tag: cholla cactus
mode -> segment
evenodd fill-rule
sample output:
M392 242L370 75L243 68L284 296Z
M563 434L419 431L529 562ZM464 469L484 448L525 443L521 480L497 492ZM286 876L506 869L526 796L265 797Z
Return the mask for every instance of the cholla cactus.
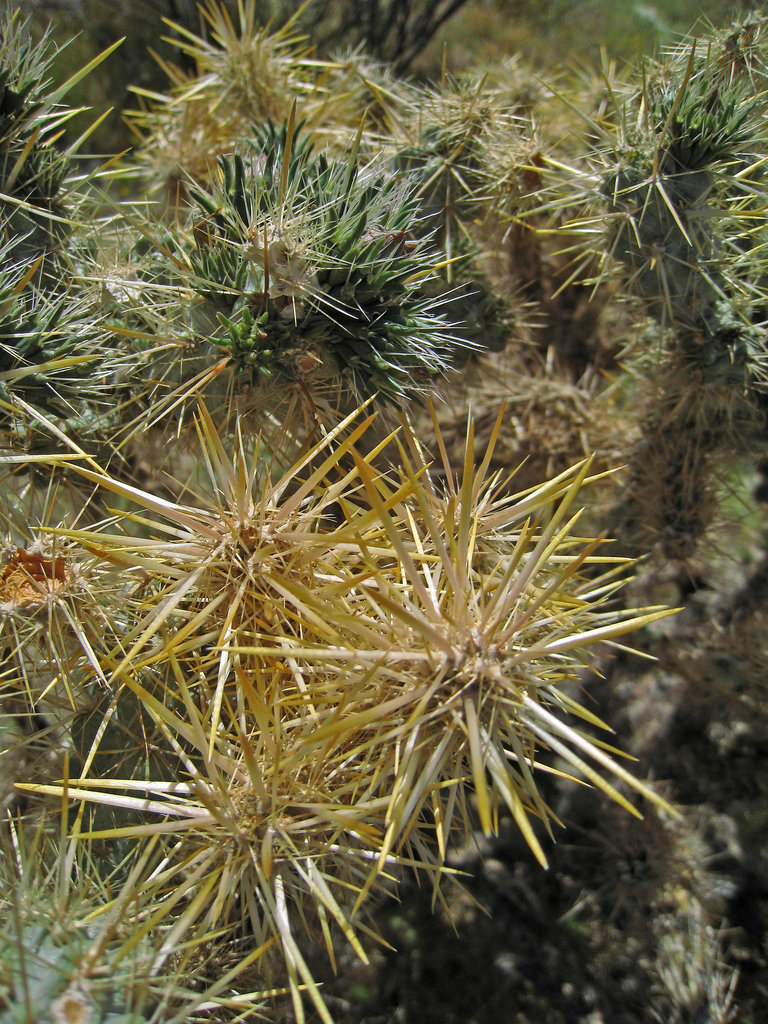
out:
M318 386L326 399L344 376L359 400L373 390L399 401L417 393L447 365L463 362L469 349L456 343L460 334L478 348L501 349L524 319L512 291L495 294L471 221L478 216L490 223L489 196L495 190L506 202L515 173L525 179L528 151L525 120L506 113L501 92L473 79L447 83L439 90L425 91L395 83L351 57L327 62L308 62L288 26L274 36L258 26L252 2L239 7L237 25L212 4L204 13L212 29L210 42L182 30L182 49L197 60L199 73L185 85L179 77L172 97L157 98L145 127L145 153L159 152L175 134L170 122L183 119L182 145L200 152L181 154L173 174L195 241L156 237L157 247L181 261L183 283L220 305L185 312L194 334L181 334L175 369L153 366L153 376L176 387L213 371L202 337L221 344L248 373L223 374L206 394L218 393L223 404L243 414L256 404L241 397L254 381ZM268 120L285 125L293 99L306 133L255 127ZM492 152L498 161L507 153L501 182L492 180L483 163ZM241 66L256 53L265 57L243 83ZM293 391L309 424L319 413ZM363 90L375 108L367 113L356 97ZM321 131L325 154L309 155ZM403 323L393 322L386 309L402 308ZM188 123L198 110L205 132ZM169 396L171 408L181 399L181 388ZM215 314L227 325L222 339ZM370 152L385 153L391 160L370 157ZM165 334L180 333L177 325L169 325ZM258 405L275 405L261 394Z
M716 1024L727 1024L737 1019L738 1011L734 1003L734 993L739 974L722 959L722 936L702 919L699 909L695 907L687 916L681 914L669 924L669 931L660 938L658 962L656 969L663 1011L653 1013L657 1020L680 1024L694 1017L702 1017Z
M430 826L442 858L457 833L466 841L471 829L467 797L471 791L486 835L496 831L500 804L505 804L536 857L547 863L530 818L540 818L548 828L552 814L542 798L534 775L545 750L552 751L623 806L630 806L604 775L612 773L628 783L630 777L620 765L562 717L572 714L598 727L600 722L567 692L579 666L591 663L593 648L666 614L657 608L621 613L602 610L603 601L621 585L616 578L622 563L595 553L600 543L578 540L571 534L579 514L568 517L569 507L588 478L588 461L520 495L510 496L500 473L489 470L502 419L500 413L479 467L475 470L473 429L468 424L462 472L454 475L438 432L437 445L442 454L446 489L436 488L422 469L423 454L414 437L408 438L410 454L401 453L404 484L392 491L358 463L368 497L400 562L395 576L382 566L364 591L378 634L377 647L385 648L398 673L377 699L382 709L392 700L391 713L376 715L384 753L378 761L392 767L384 853L415 836L415 849L424 849L422 808L431 805ZM410 492L420 514L402 515L396 504ZM633 779L629 785L654 800L649 790ZM605 567L605 574L582 572L587 566ZM411 699L403 702L403 684ZM598 771L584 759L594 758Z
M146 741L115 773L98 767L108 725L89 730L80 776L61 784L23 783L21 791L87 802L114 816L82 835L94 841L154 839L163 843L163 866L142 882L143 897L158 902L146 925L166 928L159 964L180 944L191 947L253 935L243 961L256 967L272 946L282 954L272 984L284 977L300 1020L304 989L325 1021L331 1020L302 948L318 927L333 958L332 923L364 960L360 937L369 894L386 890L398 865L428 874L438 895L448 847L471 832L470 799L476 798L483 830L493 834L506 805L539 861L547 860L532 819L548 824L554 816L540 793L537 774L548 750L630 811L633 807L606 776L612 775L658 803L658 799L568 717L602 725L570 692L571 683L596 650L666 613L657 608L623 611L606 604L619 585L623 561L599 555L599 542L578 539L570 507L587 478L587 463L519 496L509 497L498 474L489 472L492 448L474 472L470 428L461 480L448 473L445 492L431 481L416 439L407 431L390 477L374 469L382 444L363 455L361 444L372 420L353 413L275 482L240 434L232 460L203 406L197 420L202 460L210 475L207 507L166 501L81 464L77 473L134 505L118 531L110 525L51 531L91 555L93 572L124 579L124 591L101 588L116 642L99 655L98 672L114 696L107 712L139 700Z
M592 284L618 271L641 312L657 322L652 351L640 353L637 341L632 348L639 374L651 379L643 413L642 436L634 454L624 502L613 512L618 532L638 551L659 541L666 556L686 560L710 523L702 496L716 489L713 480L720 453L749 451L762 429L767 352L760 297L763 277L762 236L758 226L764 206L762 172L765 132L758 94L764 73L761 60L763 19L757 16L728 37L714 32L708 40L688 40L659 63L646 65L641 88L616 89L614 122L593 120L594 151L589 172L566 171L567 183L551 207L566 211L564 228L579 240L577 249L585 267L600 259ZM567 219L571 202L584 203L578 218ZM590 211L601 205L597 219Z
M749 256L763 141L762 117L754 96L755 85L726 53L722 62L710 52L697 57L694 40L684 67L684 50L650 76L641 100L643 121L639 127L625 125L625 137L618 142L618 169L607 174L601 186L616 220L611 249L630 270L633 290L645 300L651 316L675 329L675 337L691 361L708 368L721 361L727 376L729 365L758 360L762 349L760 335L749 323L748 313L760 267Z
M315 72L302 39L292 31L290 22L274 33L260 24L255 0L239 0L235 23L224 6L210 0L200 9L211 38L195 35L181 25L168 22L176 37L172 41L196 67L195 75L164 64L172 85L170 95L137 93L151 101L150 110L134 111L130 122L142 143L140 158L151 189L162 187L172 204L184 199L189 178L205 181L217 155L229 153L235 140L247 134L252 124L271 120L279 122L287 118L294 100L313 92Z
M522 211L546 179L526 105L509 114L504 89L470 77L430 90L390 86L358 62L312 63L287 32L271 36L244 1L237 26L214 5L204 9L212 42L182 32L182 48L199 66L147 115L149 179L183 181L176 206L82 215L45 253L67 284L57 288L13 238L0 274L0 312L7 337L0 400L12 446L47 437L46 451L2 453L14 506L47 495L34 528L9 513L0 577L4 746L3 772L24 771L6 802L19 814L7 837L15 891L31 905L24 850L44 801L59 818L45 861L58 890L51 921L37 904L15 925L16 946L0 950L5 999L24 1015L99 1013L106 1022L240 1019L265 1013L333 1021L315 957L367 959L375 906L411 870L444 902L454 848L496 835L506 814L536 863L545 866L562 803L551 787L580 779L634 815L633 794L671 811L657 788L633 778L582 693L632 632L658 622L668 611L625 596L630 560L616 555L578 509L586 488L609 487L625 441L627 379L560 375L556 360L514 351L465 368L463 406L443 432L438 411L416 430L408 406L425 400L464 350L502 347L511 334L513 284L497 287ZM679 477L704 479L731 423L748 424L762 374L759 233L745 230L760 209L751 97L728 80L707 91L712 64L694 57L677 75L675 55L636 98L642 117L617 119L611 144L592 157L591 196L609 216L615 267L664 331L661 364L689 381L663 393L636 448L654 440L656 490L705 512L704 489L685 491ZM130 444L169 471L144 487L130 476ZM161 153L162 126L191 124L189 152ZM666 828L649 888L681 861ZM124 1008L109 986L111 972L137 981ZM597 260L595 220L566 228L589 236L584 265ZM46 1007L32 1006L26 967L33 964ZM365 90L378 109L361 124L352 117ZM674 431L684 420L696 423L698 448ZM76 417L108 412L87 438ZM74 478L84 499L73 508L62 483ZM350 88L335 104L328 90L344 75ZM525 478L509 473L535 447ZM344 115L321 146L317 126L333 121ZM59 943L58 912L76 937ZM15 918L11 903L0 905L0 925ZM567 216L558 198L541 215ZM611 137L601 118L592 141Z
M316 154L308 138L295 131L293 118L281 129L265 128L230 158L221 158L219 181L210 191L194 186L187 229L175 240L168 231L158 243L182 274L182 284L195 295L184 315L195 334L181 336L177 347L160 354L165 364L157 376L178 382L167 403L173 408L182 392L188 397L217 377L215 387L246 393L233 409L256 416L264 408L283 433L296 421L292 408L328 409L326 398L356 402L376 394L389 403L418 399L448 367L452 351L466 342L439 311L440 302L423 297L422 286L440 257L413 234L420 214L413 183L390 175L376 162L360 165L355 150L343 161ZM156 418L164 400L158 398L148 410Z
M190 967L189 955L178 956L172 966L163 965L158 934L141 926L147 911L137 879L153 863L151 848L135 859L120 841L111 845L122 849L111 863L87 840L57 844L55 829L42 817L34 827L6 821L0 843L2 850L0 904L0 1017L11 1024L42 1020L57 1024L145 1024L207 1018L210 1011L227 1013L226 977L220 977L219 992L226 994L220 1004L213 992L202 997L197 984L185 976ZM193 971L202 979L210 967L204 952L197 955ZM215 968L236 974L223 950ZM262 1006L254 992L249 1005ZM81 813L74 828L81 829L84 823Z
M497 248L510 206L518 212L536 145L530 119L511 111L507 96L501 88L488 84L486 76L468 76L443 80L440 85L413 95L396 123L393 163L416 178L422 211L421 232L430 233L446 255L440 285L450 314L465 324L468 335L482 350L501 350L520 325L519 303L507 285L494 260L488 258L487 250Z
M5 17L3 38L0 44L0 151L2 158L3 219L6 225L6 233L21 240L26 255L50 251L66 236L66 227L70 214L72 161L82 140L93 130L94 125L76 142L64 148L57 145L63 127L76 112L60 102L71 88L115 49L116 43L61 86L54 87L50 76L55 49L49 32L38 42L33 42L26 23L17 10Z
M0 415L0 428L6 444L22 448L32 447L36 434L35 413L65 423L71 433L85 433L100 420L108 419L103 406L112 385L111 370L94 364L106 361L107 347L88 301L42 285L36 279L43 264L49 274L52 269L39 258L24 260L17 239L12 238L0 244L0 396L4 400Z
M104 369L108 345L88 300L78 290L67 248L77 218L86 217L87 179L76 173L75 160L78 149L98 122L90 126L76 141L65 146L60 139L65 125L77 112L61 103L70 88L111 53L111 47L58 88L52 83L53 43L49 33L35 44L17 10L6 18L0 50L0 155L2 159L0 269L0 431L3 444L27 450L35 443L39 416L52 418L70 434L93 435L104 429L104 400L111 385L114 363Z
M441 241L450 258L456 245L461 247L468 225L476 214L480 201L485 198L480 188L487 183L485 157L501 134L505 134L509 152L525 121L509 112L499 90L488 87L484 81L468 78L448 81L417 96L399 128L398 163L418 175L427 228L439 231Z

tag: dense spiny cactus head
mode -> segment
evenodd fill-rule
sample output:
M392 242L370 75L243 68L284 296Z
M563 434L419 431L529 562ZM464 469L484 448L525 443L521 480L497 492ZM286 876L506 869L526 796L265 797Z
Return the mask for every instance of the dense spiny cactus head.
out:
M205 31L198 35L173 22L168 23L175 33L168 41L181 51L187 63L194 61L194 72L163 64L170 80L168 95L146 94L136 88L138 96L149 100L149 108L130 112L130 122L142 145L137 158L144 177L153 185L163 188L172 205L186 200L189 179L206 182L218 155L231 153L238 140L248 136L252 125L271 120L278 123L287 118L296 99L307 117L329 123L334 100L328 89L316 83L322 64L309 58L307 45L293 31L292 20L277 31L261 23L257 6L252 0L239 3L234 21L224 3L208 0L202 10Z
M443 81L440 86L414 91L395 124L393 162L397 174L407 173L413 176L422 213L419 230L422 236L429 235L444 252L445 260L439 279L430 286L431 293L445 295L445 309L452 318L465 325L466 335L481 349L497 351L503 348L520 320L503 297L505 285L492 280L486 251L497 246L503 230L502 223L508 210L528 187L521 184L531 160L530 125L525 118L513 114L500 89L488 85L485 77L467 76Z
M177 763L169 762L167 776L115 780L108 788L97 775L72 782L71 795L92 802L111 801L136 824L90 830L82 838L107 843L120 839L139 843L149 834L163 840L162 866L152 862L138 881L153 931L175 935L174 942L165 942L155 966L174 963L178 947L206 947L214 962L235 952L247 974L246 991L287 985L301 1020L301 988L327 1021L331 1020L304 957L323 943L333 959L332 932L339 932L363 962L368 960L356 933L354 897L371 886L382 890L384 881L370 878L383 826L384 801L367 795L368 781L348 744L314 743L310 729L291 723L289 701L269 703L258 676L243 668L237 711L227 698L216 734L193 680L182 676L157 688L149 673L132 675L128 684L153 712L163 732L179 750ZM319 690L308 699L318 702L318 725L327 717Z
M706 327L717 299L743 291L737 275L728 275L727 260L736 261L738 238L749 230L744 220L739 225L737 199L746 193L730 175L753 162L741 149L748 139L754 147L758 141L751 130L744 129L748 112L744 108L746 101L734 85L727 96L693 82L686 84L663 85L650 99L650 132L638 141L627 139L617 170L607 175L602 186L616 219L617 229L612 243L613 251L632 272L631 285L648 303L649 310L658 320L693 331Z
M237 19L233 21L227 8L213 0L208 0L201 12L210 38L194 35L180 25L170 23L180 38L175 42L179 49L195 61L203 88L209 90L215 99L210 114L227 116L230 109L236 111L244 125L253 120L280 119L285 116L298 92L307 89L298 76L310 66L306 59L307 48L300 49L301 38L293 33L290 20L282 29L274 33L262 24L255 0L240 0L237 6Z
M594 272L590 255L598 255L600 268L597 279L623 265L626 292L637 296L654 319L674 329L676 341L705 363L740 359L733 349L733 323L740 321L738 348L760 348L759 283L763 274L760 225L764 190L762 168L766 131L759 92L730 52L726 40L693 38L658 62L647 62L633 81L615 81L610 89L613 115L584 115L593 148L590 172L554 165L562 188L554 187L552 201L542 207L573 233L573 249L583 261L569 280Z
M118 680L138 667L174 689L173 675L179 671L189 678L211 717L215 734L219 720L237 706L242 671L270 707L291 696L281 708L282 723L308 715L297 674L283 672L274 652L312 645L344 644L341 620L335 622L325 584L341 607L346 600L343 583L336 594L340 566L347 558L358 559L349 529L337 529L338 503L357 506L358 473L341 468L354 442L370 429L372 418L347 417L291 468L273 479L256 445L253 450L239 433L234 458L226 452L209 413L203 406L198 422L202 459L210 480L196 479L196 491L207 490L207 500L194 506L162 499L81 464L76 471L86 479L134 504L145 535L137 538L132 515L125 517L119 530L110 522L85 529L51 531L56 539L88 552L93 575L122 583L100 589L101 604L124 625L118 642L106 617L103 646L115 646L104 658L104 672ZM246 653L246 647L271 646L271 654Z
M76 565L63 549L53 552L50 546L27 541L9 530L0 549L0 731L4 748L0 754L0 801L7 809L19 803L19 794L13 791L14 769L22 769L28 779L38 779L50 773L52 765L61 762L63 753L51 744L51 732L60 733L62 723L70 721L74 704L73 686L66 674L81 647L77 642L67 613L78 619L79 590Z
M109 370L95 366L106 354L106 340L94 319L91 305L81 298L39 286L39 272L43 258L25 258L19 254L18 239L0 242L0 395L5 401L0 410L0 434L6 443L14 447L29 447L37 432L34 412L69 424L69 430L87 429L87 423L97 421L111 383ZM12 401L14 395L21 399L26 409Z
M340 571L349 561L351 580L367 569L356 538L365 538L372 524L356 509L360 484L357 471L341 473L340 462L370 426L370 418L341 424L297 465L273 482L262 461L239 436L234 458L226 452L204 407L198 420L203 462L210 474L208 503L199 508L166 501L83 466L78 470L89 480L131 502L144 535L136 537L130 513L121 532L109 524L55 534L87 552L111 579L117 569L124 588L102 597L124 627L99 662L115 698L100 729L73 728L71 735L83 769L67 791L98 806L93 839L164 837L165 867L143 878L142 896L158 901L151 921L194 946L252 936L242 959L253 967L271 946L282 951L289 988L300 1006L299 988L304 986L325 1020L330 1020L299 949L298 931L328 937L328 923L334 921L359 956L366 958L351 923L356 894L379 886L377 865L386 800L372 793L368 773L377 771L360 735L351 736L342 719L356 693L348 675L360 664L346 625L354 617L354 587ZM136 698L145 709L147 747L163 743L165 764L147 759L143 773L115 747L111 725ZM334 526L333 506L344 503L354 524ZM117 773L100 767L109 755L121 762ZM62 788L34 785L24 791L52 794ZM102 826L104 808L114 815L108 828ZM334 735L315 738L325 724ZM176 949L170 940L164 947L166 958ZM153 739L152 723L163 735Z
M474 825L469 808L470 793L476 802L482 828L487 835L496 830L500 804L506 806L538 860L547 860L531 824L532 816L548 825L553 816L540 794L534 772L548 749L625 807L632 807L602 775L610 772L653 799L657 799L566 720L570 713L597 726L599 720L570 697L569 686L596 654L591 644L609 641L665 613L652 609L624 613L603 609L603 601L618 588L621 562L595 554L599 542L582 540L571 534L578 516L568 511L588 474L587 462L521 495L510 497L499 474L488 472L502 417L498 418L480 467L473 465L473 430L468 427L463 469L457 477L445 461L446 488L438 488L422 470L418 442L406 436L411 454L402 451L404 487L394 493L360 464L368 498L400 562L396 573L384 562L371 566L371 581L361 585L370 606L358 615L398 673L372 677L381 710L377 717L369 709L361 719L369 730L376 721L380 782L388 795L387 836L382 850L424 849L422 808L431 807L429 827L441 856L456 839L468 841ZM408 486L413 512L400 513L398 500ZM588 766L582 754L595 759L600 771ZM361 628L359 650L367 643Z
M87 237L71 241L56 255L25 256L23 240L11 237L0 242L0 443L20 453L53 448L71 452L70 444L81 444L108 457L114 450L110 441L122 422L117 391L138 368L143 350L161 343L151 331L157 325L159 304L144 303L141 317L131 319L128 307L135 311L142 282L121 279L116 269L100 267L97 281L90 255L87 262L82 255L99 247ZM14 464L12 471L20 481L23 472L34 473L34 462Z
M61 102L69 89L115 48L111 47L61 86L55 86L52 77L53 60L56 51L49 31L37 43L31 40L27 23L8 7L2 17L3 29L0 44L0 190L3 196L1 212L4 222L4 232L18 235L32 254L47 251L54 247L66 236L68 218L73 213L74 191L67 180L72 178L73 160L78 143L68 146L62 145L61 136L63 128L76 112Z
M356 132L364 117L367 135L373 145L388 146L398 133L399 127L417 102L418 88L406 80L398 79L389 66L372 59L360 48L333 53L329 59L319 65L314 95L302 104L302 112L312 124L322 125L323 137L337 132L345 145L350 131Z
M54 54L51 37L46 34L38 44L33 43L17 10L12 16L6 16L0 52L0 153L2 160L2 194L30 206L25 210L3 199L4 215L10 218L12 230L21 235L37 228L33 237L40 248L46 248L50 241L46 236L56 228L55 222L46 218L46 214L61 212L58 197L70 162L53 144L52 137L67 117L65 109L52 103L49 94L53 92L51 69ZM40 215L30 219L32 209Z
M109 580L99 566L93 572L91 556L62 538L51 537L41 525L33 542L9 534L0 553L0 650L3 659L0 674L0 706L18 734L3 760L24 762L26 782L61 776L63 762L69 754L80 763L88 759L91 739L101 723L107 703L103 663L116 642L116 622L110 604L117 589L113 576ZM135 708L123 705L114 718L110 767L119 762L146 765L146 740L152 728L137 726ZM18 791L0 793L0 800L9 805L22 799ZM22 800L28 813L37 800L28 794ZM79 745L77 738L90 730L89 740ZM127 739L132 726L135 736Z
M761 272L760 237L754 226L764 189L761 171L766 135L760 100L746 76L727 73L717 53L703 41L691 41L685 65L681 53L650 71L645 82L636 123L625 119L622 139L616 149L617 166L603 178L602 188L616 219L611 249L631 272L630 287L646 301L650 313L661 322L675 326L682 346L698 348L698 358L707 364L718 360L721 355L743 362L743 354L733 351L734 325L739 322L735 346L760 348L759 329L752 326L750 313Z
M69 89L108 54L104 53L58 88L52 81L54 46L49 33L34 44L18 12L7 10L0 20L0 190L0 390L0 436L8 445L29 448L37 431L36 416L52 418L72 433L88 432L99 419L111 371L93 367L105 354L106 344L87 301L78 294L66 249L73 221L83 213L89 189L88 176L76 177L73 162L79 141L66 146L62 137L66 124L75 112L61 102Z
M231 158L220 158L218 182L208 191L194 187L188 229L174 242L171 254L177 266L189 266L182 283L197 295L185 315L197 334L194 344L210 353L209 370L222 356L239 389L249 389L251 409L271 404L270 413L279 418L279 399L292 398L296 388L306 395L347 395L358 400L377 394L385 401L398 404L422 396L448 366L453 349L465 343L439 310L439 300L424 298L423 285L439 258L416 233L421 209L411 180L394 177L380 163L359 164L355 151L344 162L314 151L309 141L289 123L282 128L266 127ZM179 350L180 361L190 349L185 339ZM272 391L266 403L264 385Z
M419 194L425 214L425 230L436 230L438 239L450 256L460 251L471 223L480 216L497 181L492 183L487 167L489 157L504 152L508 157L522 153L521 134L528 121L512 113L500 89L488 85L486 79L467 76L446 81L415 96L408 116L401 121L397 137L398 149L394 157L399 166L416 174L419 180Z

